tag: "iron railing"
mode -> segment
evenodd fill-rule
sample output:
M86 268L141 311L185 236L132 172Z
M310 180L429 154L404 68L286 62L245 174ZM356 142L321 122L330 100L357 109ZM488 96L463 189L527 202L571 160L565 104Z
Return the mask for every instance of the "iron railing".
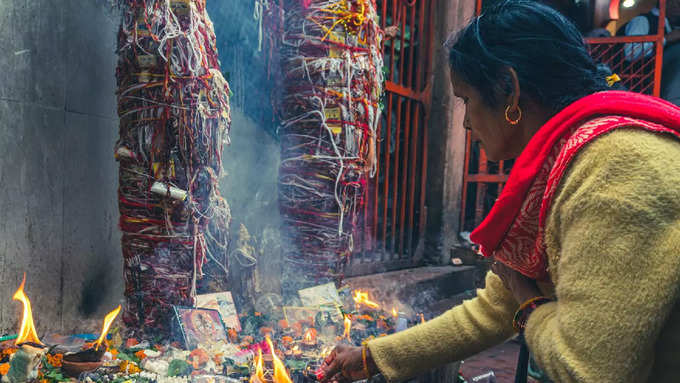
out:
M423 238L426 216L425 200L427 164L428 118L426 114L430 101L428 81L433 54L434 32L434 11L436 0L377 0L377 7L383 29L397 32L394 38L385 38L383 50L385 61L385 95L383 103L383 112L376 152L378 163L377 174L370 180L367 200L363 207L364 229L359 238L355 238L355 251L346 270L346 275L356 275L418 266L422 260L415 252Z

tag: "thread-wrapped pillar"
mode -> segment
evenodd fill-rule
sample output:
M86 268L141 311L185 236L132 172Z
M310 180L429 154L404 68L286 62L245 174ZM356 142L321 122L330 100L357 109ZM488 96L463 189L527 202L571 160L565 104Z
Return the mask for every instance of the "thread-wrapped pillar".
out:
M282 93L280 106L281 124L279 131L281 142L281 161L279 177L279 201L284 224L283 230L288 241L284 256L288 271L287 288L293 290L303 285L329 281L340 278L342 265L352 253L366 195L367 178L375 173L375 153L376 133L380 118L380 100L383 82L381 42L383 35L380 29L374 0L284 0L285 18L281 41Z
M192 305L198 280L202 278L204 265L210 261L222 270L222 279L227 277L226 251L229 237L228 228L231 219L227 202L219 195L218 180L222 172L222 148L227 141L230 121L229 88L220 70L212 24L206 12L205 0L118 0L122 15L118 41L119 62L117 70L120 134L115 150L119 165L119 202L124 268L126 305L123 317L128 329L141 334L167 333L173 305Z

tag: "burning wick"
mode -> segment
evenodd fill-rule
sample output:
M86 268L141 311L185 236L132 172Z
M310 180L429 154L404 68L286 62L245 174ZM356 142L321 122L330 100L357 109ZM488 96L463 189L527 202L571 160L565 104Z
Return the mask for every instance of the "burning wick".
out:
M350 315L345 315L344 318L344 332L342 338L347 338L345 339L351 340L350 334L351 332L351 328L352 322L349 316Z
M425 320L424 315L422 312L420 315L421 323L425 323Z
M371 301L369 297L368 292L363 292L359 290L355 290L353 298L357 306L361 304L362 304L370 308L377 309L381 306L375 302Z
M258 354L255 360L255 374L250 377L250 383L264 383L266 382L264 374L263 361L262 350L258 346Z
M3 378L2 382L23 382L32 381L37 378L42 359L45 354L47 349L38 338L34 325L30 301L24 292L24 288L26 280L26 275L24 274L23 280L19 288L13 296L13 300L21 301L23 305L23 315L19 333L17 338L15 344L20 346L19 350L12 355L10 362L10 369Z
M94 343L96 351L105 339L111 325L121 310L120 304L118 307L105 316L101 334L97 341Z
M272 356L274 368L273 383L293 383L291 379L288 374L284 364L277 356L271 340L268 334L266 337L266 341L269 347Z
M392 309L392 316L396 318L398 317L398 312L396 308L396 307Z
M39 345L43 345L39 339L36 332L33 321L31 305L30 301L24 292L24 288L26 280L26 274L24 273L23 280L19 288L15 293L13 297L13 300L21 301L23 305L23 315L19 334L15 343L17 345L28 342Z
M317 344L316 335L316 329L312 328L309 328L305 333L302 343L307 346L314 346Z

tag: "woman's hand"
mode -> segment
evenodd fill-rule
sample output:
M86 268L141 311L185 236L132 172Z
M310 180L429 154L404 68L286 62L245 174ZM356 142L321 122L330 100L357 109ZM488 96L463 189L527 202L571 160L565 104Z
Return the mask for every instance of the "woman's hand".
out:
M536 284L535 280L531 279L512 269L500 262L494 261L491 266L492 271L499 276L507 289L511 291L514 297L519 304L521 304L535 297L542 295Z
M322 364L321 369L323 372L323 377L320 379L322 383L343 383L366 379L368 378L365 373L362 356L362 348L352 346L338 345L331 353Z

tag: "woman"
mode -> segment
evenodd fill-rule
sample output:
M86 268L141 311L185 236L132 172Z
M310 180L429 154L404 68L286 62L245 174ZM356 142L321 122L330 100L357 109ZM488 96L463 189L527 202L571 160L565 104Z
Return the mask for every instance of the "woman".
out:
M539 366L556 382L680 382L680 306L678 300L680 277L680 109L656 98L611 89L615 79L592 62L578 30L555 10L528 0L509 0L489 10L459 33L449 53L454 91L466 104L465 126L493 160L516 159L510 179L486 220L473 233L472 240L481 245L482 254L494 258L492 270L486 277L486 286L472 299L429 322L400 333L370 341L363 347L337 347L324 365L325 381L354 381L380 372L390 381L399 381L452 361L461 360L522 332Z

